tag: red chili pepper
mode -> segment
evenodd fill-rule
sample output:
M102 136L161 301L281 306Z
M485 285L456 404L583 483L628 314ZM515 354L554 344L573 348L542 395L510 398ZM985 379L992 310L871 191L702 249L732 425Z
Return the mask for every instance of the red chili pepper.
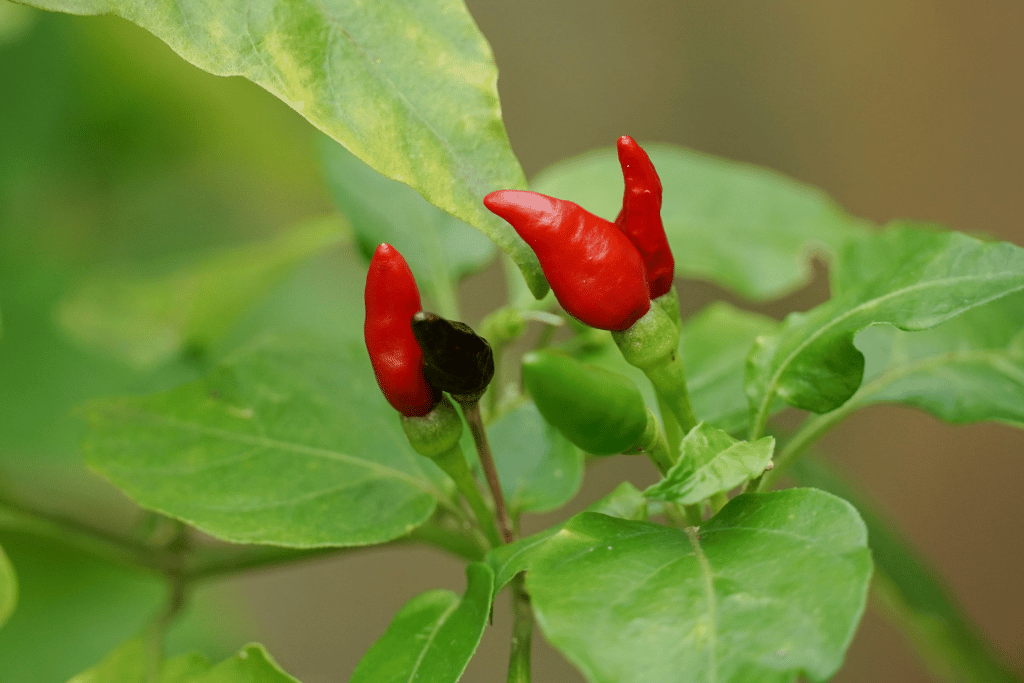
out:
M629 136L622 136L617 143L618 155L625 182L623 205L615 223L628 237L642 256L646 267L651 300L668 292L674 281L674 260L665 233L661 217L662 185L659 176L645 151Z
M488 194L483 201L487 208L510 223L537 255L544 273L562 307L571 315L590 326L607 330L626 330L651 308L645 270L640 254L624 233L613 224L585 210L575 203L527 191L501 190Z
M364 327L365 341L377 381L389 403L405 417L423 416L430 412L439 401L439 393L424 377L423 353L413 333L411 323L412 317L421 310L420 295L413 275L402 255L390 244L380 244L374 253L368 271L365 292L366 317Z

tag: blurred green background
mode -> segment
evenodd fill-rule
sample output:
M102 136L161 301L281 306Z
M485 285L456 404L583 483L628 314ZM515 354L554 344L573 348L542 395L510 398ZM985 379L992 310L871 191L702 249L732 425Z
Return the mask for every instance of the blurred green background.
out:
M1024 245L1024 41L1024 7L1018 3L880 2L682 3L650 0L589 3L473 0L467 5L495 50L506 128L529 177L552 162L631 135L643 142L670 142L776 169L825 189L852 213L880 222L897 217L928 219ZM80 465L75 443L81 427L68 412L91 396L148 391L180 382L202 370L186 360L139 373L69 341L55 322L58 306L85 278L101 270L157 275L217 248L272 235L290 224L333 211L320 171L319 135L292 110L246 81L213 77L186 64L152 36L120 20L51 15L0 2L0 469L0 486L29 482L18 492L117 526L141 522L129 504ZM1024 434L999 424L952 427L907 408L874 407L855 416L824 440L829 457L893 516L959 595L966 610L1018 671L1024 671L1024 593L1018 584L1024 547L1024 509L1018 497ZM462 588L462 567L434 552L386 550L349 556L218 584L204 591L173 643L176 648L197 645L220 657L250 639L263 640L282 666L306 683L344 680L406 599L430 587ZM0 639L2 680L58 682L141 625L161 598L158 584L38 542L7 535L1 539L22 576L23 603ZM362 283L348 286L336 263L352 259L334 252L305 265L242 322L238 336L266 324L296 324L286 292L313 292L302 314L359 304ZM870 609L837 681L932 681L893 628ZM718 297L778 316L826 298L822 269L812 284L782 301L755 307L702 283L679 282L686 312ZM504 597L465 682L490 681L504 670L510 626ZM652 468L615 458L589 471L577 509L626 477L641 485L654 479ZM504 293L499 270L491 268L461 285L465 318L475 324ZM556 653L538 644L534 677L538 682L583 680ZM537 528L554 518L534 518L526 528Z

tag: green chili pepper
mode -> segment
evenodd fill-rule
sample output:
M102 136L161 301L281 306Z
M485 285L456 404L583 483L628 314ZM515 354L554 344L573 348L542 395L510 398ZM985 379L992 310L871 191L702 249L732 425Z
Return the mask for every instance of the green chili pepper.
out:
M543 417L581 449L595 455L606 455L618 453L637 447L647 424L647 411L640 391L632 381L623 376L596 366L581 363L567 354L551 350L529 352L523 359L523 375L525 384Z

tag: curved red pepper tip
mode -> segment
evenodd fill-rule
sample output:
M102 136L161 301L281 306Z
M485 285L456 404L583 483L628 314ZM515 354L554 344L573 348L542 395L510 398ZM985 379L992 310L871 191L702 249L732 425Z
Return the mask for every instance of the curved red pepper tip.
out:
M394 247L385 243L378 246L372 258L368 271L364 298L366 313L363 335L378 384L390 404L404 416L424 416L432 410L440 398L438 391L426 381L423 372L423 353L413 334L411 323L412 316L421 310L420 296L414 277L405 260Z
M487 208L507 221L534 251L557 299L568 313L591 327L608 330L624 330L631 326L650 309L645 269L640 255L626 235L609 222L585 210L575 203L528 191L500 190L489 194L483 200Z
M507 220L512 217L521 219L530 216L538 219L559 211L559 202L563 201L534 192L521 190L499 190L490 193L484 197L483 202L488 209L497 215ZM518 229L514 224L514 228Z
M617 150L621 168L627 185L627 191L655 193L659 195L659 203L662 190L661 181L652 162L647 154L632 137L626 135L619 138L617 142Z
M629 136L621 136L616 144L624 181L623 208L614 222L628 237L642 255L647 270L650 295L652 299L667 293L672 285L674 274L674 260L665 233L661 217L662 183L647 153Z

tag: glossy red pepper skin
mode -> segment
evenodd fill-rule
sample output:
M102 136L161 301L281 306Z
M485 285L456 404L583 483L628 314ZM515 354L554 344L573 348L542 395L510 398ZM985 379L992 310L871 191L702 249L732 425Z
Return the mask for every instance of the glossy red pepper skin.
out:
M649 310L650 303L646 272L640 254L624 233L613 224L587 211L575 203L528 191L500 190L487 195L483 201L487 208L510 223L537 255L544 273L559 302L568 313L587 325L604 330L626 330Z
M647 272L650 298L654 299L668 292L674 281L674 260L665 233L661 216L662 196L662 184L653 164L644 150L629 136L622 136L617 143L618 155L625 183L623 206L615 223L630 240L643 258Z
M423 353L413 333L411 323L412 317L421 310L420 295L413 275L402 255L392 245L380 244L374 253L368 271L365 292L365 310L364 337L377 381L388 402L405 417L421 417L429 413L439 401L441 395L424 377Z

